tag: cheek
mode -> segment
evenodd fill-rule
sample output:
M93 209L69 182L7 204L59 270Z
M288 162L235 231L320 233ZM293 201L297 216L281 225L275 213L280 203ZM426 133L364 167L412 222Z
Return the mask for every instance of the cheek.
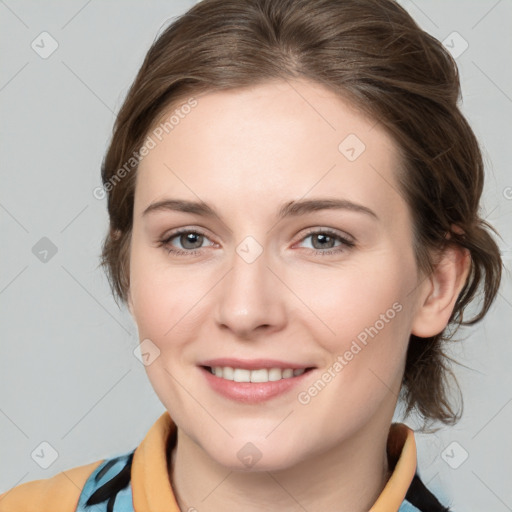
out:
M153 248L149 249L136 240L132 247L130 266L130 289L133 305L133 313L139 329L140 337L154 338L161 341L173 336L197 315L194 305L198 304L209 288L205 279L198 277L198 272L192 271L183 266L173 266L166 259L165 249L159 248Z
M309 329L314 332L316 345L321 345L328 357L327 365L334 376L332 390L337 389L335 401L339 400L338 396L346 396L342 401L355 405L364 403L371 407L372 400L378 401L392 389L398 394L411 325L412 308L409 294L413 286L414 265L412 260L389 252L372 256L372 262L341 269L337 277L327 273L323 277L317 273L314 277L316 286L312 286L312 277L303 282L303 289L297 293L308 293L308 303L319 318L312 318L308 323ZM350 390L349 396L345 393Z
M371 262L360 261L356 264L343 266L339 269L329 269L325 271L308 272L307 276L297 280L297 284L294 290L299 297L303 297L310 310L307 315L326 348L331 352L343 349L347 341L359 337L364 342L366 329L375 326L379 332L392 331L391 324L396 324L399 317L403 317L403 303L406 291L412 285L405 282L403 276L408 274L403 266L408 263L397 261L384 253L373 257Z
M142 341L148 339L156 346L159 352L151 364L145 366L146 373L156 394L167 409L173 411L175 421L180 419L180 411L187 410L187 396L183 395L175 378L180 382L185 378L180 372L182 368L190 372L190 360L185 357L191 336L194 322L199 325L197 317L201 309L196 306L204 292L197 284L197 280L183 269L173 268L165 264L165 257L158 255L158 251L139 250L133 249L130 270L130 285L133 304L133 314L137 325L139 338Z

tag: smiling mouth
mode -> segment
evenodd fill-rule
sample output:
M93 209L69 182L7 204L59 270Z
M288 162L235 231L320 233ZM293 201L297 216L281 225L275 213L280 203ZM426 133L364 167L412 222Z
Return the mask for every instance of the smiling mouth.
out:
M285 379L290 379L301 375L314 369L313 367L296 369L286 368L265 368L250 370L249 369L215 366L217 367L203 366L201 367L217 377L225 380L237 382L245 382L258 383L273 382Z

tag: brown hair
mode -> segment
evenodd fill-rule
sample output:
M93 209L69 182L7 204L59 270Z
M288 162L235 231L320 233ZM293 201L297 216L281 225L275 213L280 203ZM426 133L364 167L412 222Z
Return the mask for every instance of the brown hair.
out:
M192 95L253 85L271 80L305 79L319 83L347 99L356 107L383 125L400 148L402 167L397 171L401 192L409 205L414 225L414 245L418 268L427 274L432 270L432 250L455 244L468 249L471 255L470 274L457 300L447 329L431 338L410 337L402 389L408 415L415 407L423 419L454 423L461 417L450 404L447 377L452 374L443 346L459 325L471 325L482 319L495 299L500 284L502 263L498 247L490 233L493 228L479 217L478 211L484 176L482 157L475 135L458 108L460 88L457 66L440 42L421 29L404 9L393 0L203 0L173 22L152 44L120 110L102 167L102 180L108 195L110 230L103 243L102 259L115 299L126 303L129 286L129 257L137 164L136 155L154 124L170 107ZM481 307L472 319L463 320L463 312L481 287L483 291ZM121 167L126 170L118 180Z

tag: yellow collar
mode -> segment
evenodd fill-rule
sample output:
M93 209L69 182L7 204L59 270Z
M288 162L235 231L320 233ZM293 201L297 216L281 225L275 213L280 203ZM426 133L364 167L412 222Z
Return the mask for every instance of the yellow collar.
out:
M167 411L158 418L135 451L131 471L131 481L134 510L138 512L152 512L157 511L180 512L169 480L168 471L167 450L170 435L176 433L176 426ZM63 471L50 478L26 482L0 494L0 512L10 512L14 510L26 512L69 512L76 509L80 493L90 475L104 460L95 462ZM369 512L398 512L416 471L416 449L413 431L403 424L396 423L391 425L388 437L387 448L390 467L393 472L381 494Z
M174 433L176 426L166 410L151 428L144 439L135 451L132 466L131 479L134 508L136 512L151 512L157 510L165 510L169 512L180 512L168 476L167 446L169 436ZM416 448L413 430L401 423L393 423L390 428L387 445L388 455L393 472L381 494L369 512L396 512L400 507L416 471Z

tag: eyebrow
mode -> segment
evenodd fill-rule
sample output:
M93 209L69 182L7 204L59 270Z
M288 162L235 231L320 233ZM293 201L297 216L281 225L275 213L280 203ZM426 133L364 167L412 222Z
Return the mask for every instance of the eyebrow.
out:
M336 209L343 209L366 214L378 220L379 218L375 212L369 208L360 204L355 203L345 199L318 198L305 200L291 201L282 205L278 212L278 218L281 219L288 217L302 215L316 211ZM150 204L143 212L142 216L147 216L149 213L159 211L179 211L217 219L223 221L220 216L213 207L202 201L198 202L180 199L165 199Z

